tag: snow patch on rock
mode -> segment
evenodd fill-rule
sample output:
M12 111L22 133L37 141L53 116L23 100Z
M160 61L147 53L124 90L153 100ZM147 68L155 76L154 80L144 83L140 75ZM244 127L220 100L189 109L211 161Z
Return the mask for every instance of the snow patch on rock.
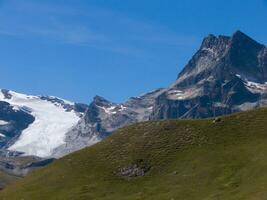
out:
M249 91L253 93L267 93L267 82L263 83L259 83L252 81L248 80L247 78L242 76L239 74L235 74L236 76L237 77L241 79L244 83Z
M0 137L4 138L5 137L6 137L4 134L0 133Z
M99 107L104 110L105 113L110 115L111 114L116 114L117 112L116 110L115 112L116 106L111 106L109 107Z
M267 83L265 83L263 84L250 81L247 81L246 84L247 88L252 92L255 93L266 93L267 91Z
M6 125L10 122L3 121L5 120L0 120L0 125Z

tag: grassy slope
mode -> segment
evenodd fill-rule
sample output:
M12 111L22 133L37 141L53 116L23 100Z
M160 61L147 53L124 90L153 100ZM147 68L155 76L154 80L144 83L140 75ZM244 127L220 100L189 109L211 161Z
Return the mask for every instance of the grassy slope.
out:
M188 121L177 121L179 120L140 123L120 130L114 135L93 147L82 150L57 161L48 167L34 172L29 176L4 190L0 194L0 199L13 200L23 199L28 200L56 199L73 200L77 199L118 200L129 200L142 199L151 200L202 199L209 200L213 199L238 200L247 200L266 199L267 195L267 109L253 111L225 117L222 122L214 124L211 120ZM135 178L128 180L116 176L113 172L122 167L127 166L142 158L145 163L151 167L150 171L143 177Z
M4 188L8 185L12 183L17 181L23 177L19 176L15 173L9 172L2 170L0 170L0 190ZM0 157L0 162L6 163L8 161L12 163L16 163L17 166L24 166L37 160L34 157L30 156L25 156L23 157L12 157L8 158L4 157Z
M13 175L8 174L4 172L0 171L0 190L5 187L5 186L10 184L18 180L20 177L17 177Z

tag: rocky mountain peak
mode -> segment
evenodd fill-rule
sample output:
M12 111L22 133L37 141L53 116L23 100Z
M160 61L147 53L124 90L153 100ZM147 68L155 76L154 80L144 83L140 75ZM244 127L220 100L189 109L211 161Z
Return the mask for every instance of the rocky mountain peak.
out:
M202 118L228 114L239 111L251 109L261 105L267 105L267 58L266 47L259 43L240 31L236 31L231 37L209 35L204 39L200 48L188 63L179 75L175 83L166 91L156 99L156 105L153 106L152 119L185 118Z
M221 45L225 45L230 43L230 45L241 45L239 44L246 45L251 45L255 47L262 48L263 46L253 39L241 31L239 30L232 34L232 36L226 36L222 35L216 36L212 34L210 34L206 37L203 40L201 45L200 50L207 48L209 48L213 49L217 47L217 48Z
M177 80L174 85L176 88L182 88L206 82L207 80L214 79L228 79L237 74L248 80L265 84L267 75L266 60L265 46L257 42L242 32L237 30L231 37L225 36L219 36L209 35L204 39L200 48L178 76Z
M231 44L229 49L225 60L225 64L227 64L228 71L230 71L235 74L238 74L247 79L251 81L257 82L260 83L264 83L267 81L266 76L266 70L267 65L263 66L259 63L261 62L260 57L261 53L265 48L265 46L257 42L245 34L240 31L236 31L233 35L231 39Z
M260 51L260 50L264 48L265 46L259 43L244 33L240 31L237 31L232 35L231 40L231 50L238 50L242 52L240 53L245 53L245 51L248 52L247 54Z
M241 31L239 30L235 32L234 32L231 38L232 42L232 44L236 42L245 44L249 43L253 43L255 45L262 46L260 47L264 46L260 44L256 41Z
M1 89L1 93L3 94L5 99L11 99L12 97L12 96L9 92L9 90L5 89Z
M97 96L94 97L93 100L92 104L94 104L101 107L103 106L107 106L111 104L112 103L103 97L97 95Z
M220 46L224 46L228 44L229 44L230 40L230 37L226 36L223 36L221 35L217 37L215 35L211 34L209 35L203 39L202 46L201 44L200 50L220 48Z

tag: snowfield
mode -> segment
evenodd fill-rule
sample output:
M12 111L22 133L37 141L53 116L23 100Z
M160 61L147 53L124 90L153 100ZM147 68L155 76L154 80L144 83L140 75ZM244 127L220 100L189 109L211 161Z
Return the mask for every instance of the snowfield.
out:
M6 137L4 134L0 133L0 137Z
M5 99L1 91L0 94L0 100L5 101L9 103L14 106L14 110L21 109L29 113L35 117L35 121L26 129L22 133L17 141L13 145L9 147L9 150L24 152L24 155L33 155L41 157L48 157L52 155L53 150L61 145L65 144L65 138L66 134L71 127L77 124L80 118L74 111L68 112L61 106L45 100L41 100L38 96L30 96L9 91L12 96L11 99Z
M1 120L0 121L0 125L4 125L8 124L8 122Z

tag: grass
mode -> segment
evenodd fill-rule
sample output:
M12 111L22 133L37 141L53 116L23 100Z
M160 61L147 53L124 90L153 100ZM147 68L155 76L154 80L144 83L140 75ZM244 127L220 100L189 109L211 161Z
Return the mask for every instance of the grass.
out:
M5 186L10 184L14 182L19 180L21 178L19 177L5 173L5 172L0 171L0 190L3 190L1 189L5 187Z
M35 161L37 160L34 157L30 156L24 156L22 157L0 157L0 162L6 163L10 162L12 163L16 163L17 168L18 167L22 167L26 165ZM12 170L8 173L7 171L1 170L0 171L0 191L8 185L12 183L17 181L23 177L19 176L15 173L10 172L12 171Z
M9 186L0 193L0 200L41 200L45 199L54 200L155 200L242 200L258 200L267 199L267 108L258 110L236 114L222 118L222 122L214 123L210 120L178 120L146 122L134 125L118 130L115 134L103 141L93 146L67 156L42 169L35 171L25 178ZM141 160L148 166L149 170L144 177L126 178L118 176L115 172Z

